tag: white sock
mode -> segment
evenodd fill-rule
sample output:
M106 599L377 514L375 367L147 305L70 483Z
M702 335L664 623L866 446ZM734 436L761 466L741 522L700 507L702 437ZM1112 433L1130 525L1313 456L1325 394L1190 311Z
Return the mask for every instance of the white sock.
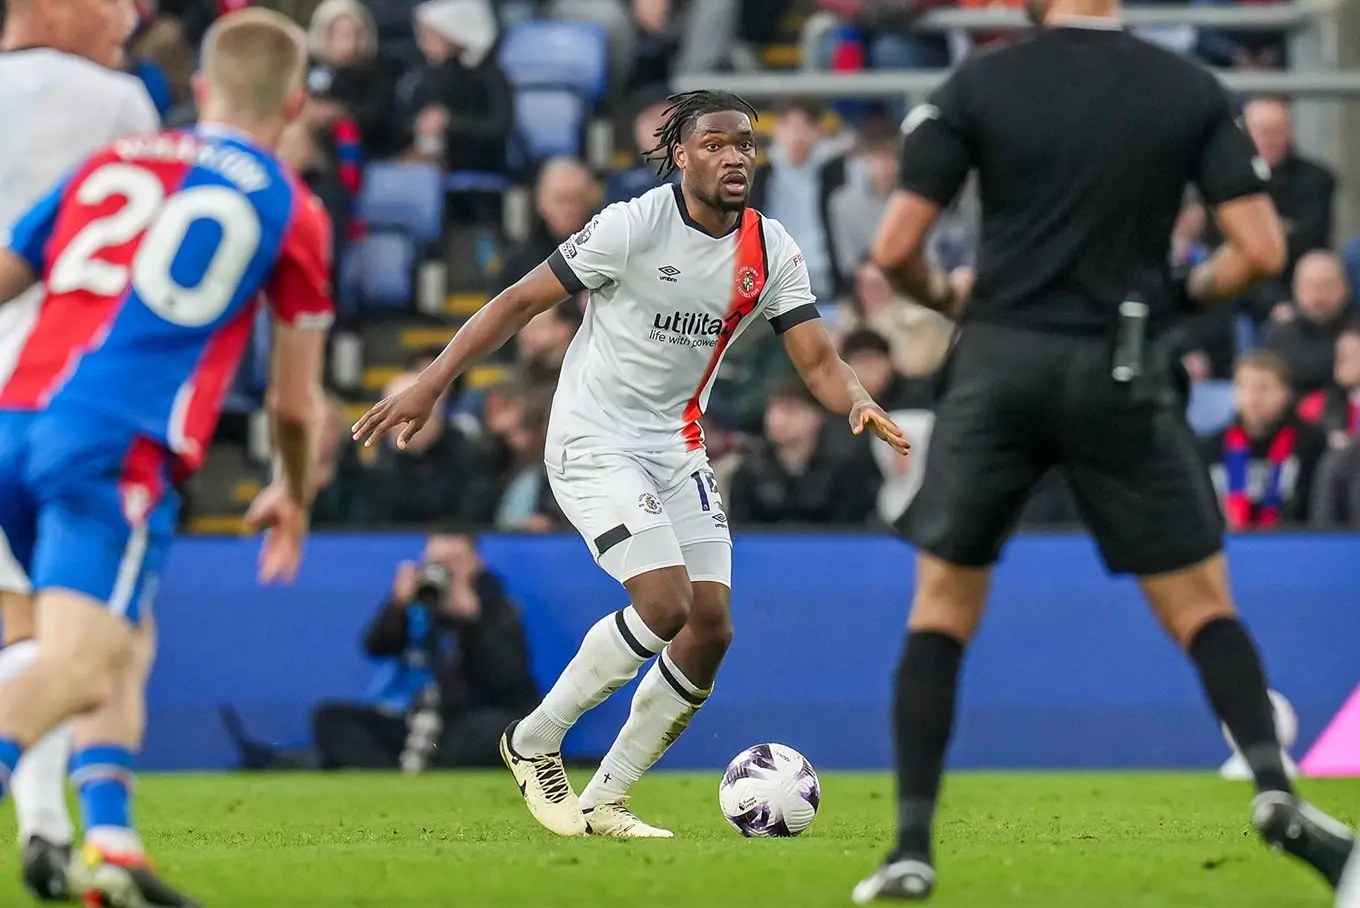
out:
M663 651L640 683L632 703L630 716L592 779L580 795L582 809L619 800L643 774L655 764L685 729L711 692L693 685L674 664L667 649Z
M72 729L68 722L55 729L23 754L11 782L11 789L16 811L20 842L26 842L30 836L39 836L56 845L67 845L73 841L74 829L66 799L66 781L72 745ZM38 652L37 641L25 640L0 649L0 685L16 676L36 659Z
M578 652L540 704L518 724L511 744L518 754L529 756L559 752L566 733L586 711L600 704L612 693L635 677L641 665L665 647L666 643L651 631L634 608L630 606L600 620L587 633Z

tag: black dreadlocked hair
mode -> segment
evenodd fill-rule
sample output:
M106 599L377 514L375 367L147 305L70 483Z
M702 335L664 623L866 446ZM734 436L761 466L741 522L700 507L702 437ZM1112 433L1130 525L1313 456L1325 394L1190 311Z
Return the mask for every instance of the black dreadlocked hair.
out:
M747 114L753 122L759 119L755 109L746 101L734 93L717 90L697 90L667 96L663 124L653 133L658 142L656 147L643 152L643 159L655 166L658 179L665 180L676 170L674 148L691 135L699 117L708 114L735 110Z

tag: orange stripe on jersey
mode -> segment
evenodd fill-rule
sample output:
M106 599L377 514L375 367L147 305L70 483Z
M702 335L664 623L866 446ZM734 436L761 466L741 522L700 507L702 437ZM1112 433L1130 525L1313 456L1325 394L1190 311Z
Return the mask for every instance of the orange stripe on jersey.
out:
M705 392L713 378L726 350L742 320L751 315L756 307L767 279L767 262L760 214L753 209L745 208L736 238L737 246L731 300L723 319L723 324L703 375L685 409L683 434L688 451L703 448L704 440L699 421L703 414L703 400Z

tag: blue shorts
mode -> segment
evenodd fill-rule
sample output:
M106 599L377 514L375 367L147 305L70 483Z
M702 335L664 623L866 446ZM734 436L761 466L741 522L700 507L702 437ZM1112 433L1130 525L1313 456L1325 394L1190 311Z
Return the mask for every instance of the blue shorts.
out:
M161 444L97 414L50 409L42 412L0 411L0 539L29 578L34 592L60 587L87 595L135 624L149 604L177 523L179 498L169 480L170 454Z

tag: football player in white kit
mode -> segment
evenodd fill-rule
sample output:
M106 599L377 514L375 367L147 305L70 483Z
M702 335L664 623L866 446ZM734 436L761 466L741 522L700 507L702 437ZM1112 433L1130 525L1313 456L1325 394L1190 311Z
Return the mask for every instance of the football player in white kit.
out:
M584 322L569 347L552 407L545 458L549 481L558 505L584 538L599 564L628 590L632 604L598 622L539 707L505 731L500 751L536 821L563 836L670 837L671 832L642 822L628 807L628 789L667 750L708 697L733 633L730 616L731 539L718 488L707 459L699 422L725 351L760 316L780 335L803 380L826 408L848 416L852 432L871 431L905 455L908 442L838 355L820 320L802 255L782 225L745 206L757 154L750 106L731 93L702 91L673 96L651 158L660 163L661 178L681 169L681 185L663 185L631 201L611 205L541 265L476 313L413 387L379 403L354 425L354 437L370 444L400 426L399 448L426 422L443 388L475 361L498 348L537 314L584 290L590 292ZM563 769L560 742L579 718L633 678L652 657L621 733L578 800Z
M0 40L0 146L0 240L7 236L10 225L47 191L63 173L120 136L159 129L158 115L139 79L115 70L122 64L123 46L136 18L131 0L7 0L4 27ZM24 882L38 899L67 899L66 872L74 830L66 802L66 776L71 742L69 727L62 727L24 755L13 780L13 791L24 858ZM36 657L35 616L27 579L0 534L0 619L3 623L3 646L0 650L0 684L17 674ZM38 288L0 308L0 383L9 375L36 316L42 289Z

